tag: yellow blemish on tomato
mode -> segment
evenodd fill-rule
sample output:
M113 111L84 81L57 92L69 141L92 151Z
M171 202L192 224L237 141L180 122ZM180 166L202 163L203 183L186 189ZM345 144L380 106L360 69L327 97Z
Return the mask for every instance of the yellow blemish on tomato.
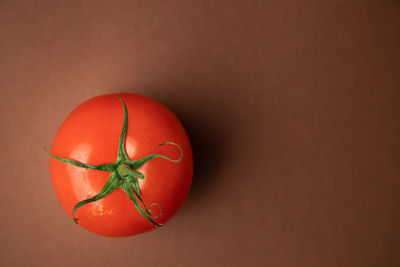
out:
M103 205L101 204L95 206L98 206L94 209L93 210L92 214L96 216L108 215L112 214L112 210L110 210L104 211Z

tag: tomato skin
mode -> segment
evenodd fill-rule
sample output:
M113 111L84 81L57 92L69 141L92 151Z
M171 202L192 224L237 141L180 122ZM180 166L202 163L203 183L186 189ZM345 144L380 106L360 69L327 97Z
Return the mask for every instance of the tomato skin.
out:
M124 112L123 107L117 96L121 97L126 104L128 111L128 130L125 145L128 156L132 161L153 154L161 154L177 160L180 156L180 151L173 145L157 146L167 141L176 143L183 149L183 156L182 161L176 163L160 158L153 159L137 170L145 175L145 180L139 179L140 190L144 203L148 206L155 202L162 206L162 214L154 221L164 224L171 218L183 203L189 191L191 185L193 172L193 158L189 139L183 127L175 115L163 105L149 98L135 94L122 93L99 96L88 100L80 105L70 113L60 128L54 140L51 150L51 154L64 158L68 158L88 164L97 165L115 162L118 154L118 144L123 123ZM81 207L75 213L79 225L92 232L106 236L129 236L155 229L154 225L143 217L137 210L130 198L119 188L104 198ZM61 162L50 158L50 168L53 184L59 200L68 214L72 219L72 209L78 202L96 195L102 189L111 173L81 168ZM152 209L152 214L157 216L161 210L155 205Z

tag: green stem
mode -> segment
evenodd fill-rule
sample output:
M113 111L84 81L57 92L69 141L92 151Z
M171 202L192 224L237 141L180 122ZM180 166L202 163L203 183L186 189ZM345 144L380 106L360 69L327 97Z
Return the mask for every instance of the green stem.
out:
M130 198L137 209L141 215L151 222L155 225L158 226L162 226L162 224L157 223L153 221L151 217L145 212L136 199L133 193L132 189L130 185L126 183L125 182L122 186L122 190L126 193L127 193Z
M75 205L72 212L72 216L75 223L77 223L77 219L74 216L75 211L79 208L87 204L101 199L105 197L110 194L122 185L123 181L121 177L119 177L117 173L112 173L109 178L105 185L99 193L93 197L85 200L81 201Z
M120 164L117 169L118 173L121 177L125 177L129 176L136 177L143 179L146 177L141 173L129 167L131 166L127 165L129 164Z

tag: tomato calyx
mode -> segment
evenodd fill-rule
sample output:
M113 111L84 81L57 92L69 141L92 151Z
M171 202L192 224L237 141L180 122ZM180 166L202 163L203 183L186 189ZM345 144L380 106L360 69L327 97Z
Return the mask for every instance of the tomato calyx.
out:
M119 143L117 160L113 163L98 165L91 165L83 163L70 159L62 158L51 154L45 149L46 153L51 157L62 162L82 168L109 172L111 173L106 183L99 193L91 198L80 201L74 207L72 211L73 222L78 223L78 218L75 218L74 214L77 209L85 205L103 198L110 194L117 189L120 188L128 195L136 208L143 217L156 226L161 226L163 225L152 220L162 215L162 210L161 205L157 203L153 203L147 207L141 197L138 179L145 179L145 175L136 170L141 167L149 161L156 158L162 158L176 163L181 161L183 157L183 150L178 144L171 142L165 142L158 145L160 146L168 144L176 146L180 150L181 158L174 160L164 155L156 154L152 154L137 160L130 160L126 152L125 145L128 123L128 111L125 103L119 96L118 99L122 102L124 110L124 118L122 130L120 137ZM160 212L157 216L151 215L151 208L155 205L159 206Z
M136 177L142 179L146 178L145 177L143 174L131 168L128 164L123 163L119 165L118 164L117 171L120 176L124 178L127 177Z

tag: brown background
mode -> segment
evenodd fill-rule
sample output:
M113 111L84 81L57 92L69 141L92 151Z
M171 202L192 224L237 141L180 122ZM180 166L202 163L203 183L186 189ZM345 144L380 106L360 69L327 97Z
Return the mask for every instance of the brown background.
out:
M231 1L0 1L0 55L1 125L0 266L250 266L400 266L400 139L400 51L400 5L398 1ZM188 131L194 147L196 168L192 191L180 211L166 226L156 231L129 238L115 239L96 236L73 224L57 201L50 179L47 157L42 149L43 145L50 146L58 128L68 113L86 99L102 93L133 92L152 97L172 109L181 119Z

